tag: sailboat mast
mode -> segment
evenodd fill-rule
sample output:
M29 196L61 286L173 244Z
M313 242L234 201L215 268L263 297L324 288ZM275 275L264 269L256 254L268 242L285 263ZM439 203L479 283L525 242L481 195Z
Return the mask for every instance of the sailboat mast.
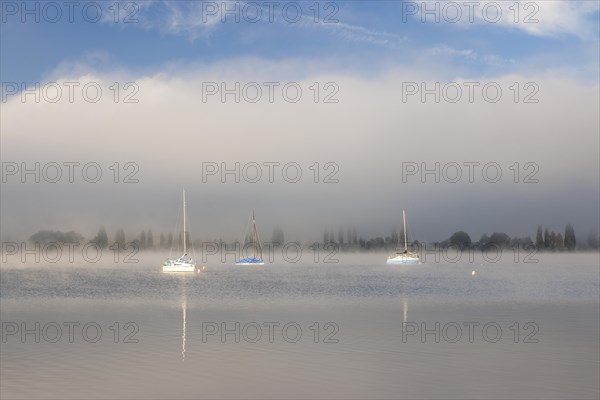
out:
M405 212L403 209L403 223L404 241L404 246L406 252L408 250L407 243L406 225Z
M183 189L183 253L185 256L186 252L186 208L185 193L185 189Z
M253 258L256 258L257 253L256 248L256 237L255 232L256 234L255 217L255 213L253 209L252 216L252 231L251 240L253 247Z

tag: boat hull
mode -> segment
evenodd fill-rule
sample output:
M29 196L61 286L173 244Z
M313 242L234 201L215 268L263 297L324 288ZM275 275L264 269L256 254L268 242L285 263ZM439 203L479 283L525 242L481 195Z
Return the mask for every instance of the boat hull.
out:
M188 265L182 264L184 265L164 265L162 268L162 272L194 272L199 271L196 266L191 264L186 264Z
M390 258L387 260L387 264L392 265L408 265L421 264L420 259L418 258L407 256L397 256L399 257Z
M239 266L248 266L261 265L265 265L265 263L263 262L239 262L235 264Z
M236 265L243 266L245 266L264 265L264 260L253 257L247 257L236 262Z

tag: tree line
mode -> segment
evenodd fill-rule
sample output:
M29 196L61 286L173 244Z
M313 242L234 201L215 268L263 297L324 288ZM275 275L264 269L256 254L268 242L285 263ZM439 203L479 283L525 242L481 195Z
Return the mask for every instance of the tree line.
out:
M577 247L577 242L574 229L571 224L567 224L563 234L550 231L547 227L544 231L541 225L537 227L535 243L530 237L520 238L510 238L506 233L494 233L489 236L486 234L482 235L478 242L472 242L470 237L466 232L462 231L455 232L448 240L440 244L450 244L462 248L496 246L500 248L512 248L516 247L533 249L534 248L540 251L574 251ZM598 237L594 234L590 234L588 238L587 244L581 244L579 248L599 249Z
M454 246L462 249L469 248L483 248L487 246L496 246L500 248L534 248L540 251L573 251L577 249L586 250L600 250L600 241L597 234L593 233L589 234L586 241L577 241L574 229L571 224L567 224L563 232L551 231L538 225L535 237L535 241L528 237L521 238L513 237L501 232L495 232L490 235L483 234L478 241L473 241L466 231L458 231L454 233L446 240L427 244L435 246ZM81 243L86 242L93 243L102 248L117 246L124 249L128 246L134 246L141 250L169 250L175 247L183 249L183 236L180 232L176 237L170 232L161 232L157 239L151 229L144 230L127 238L123 229L118 229L110 240L105 227L100 227L96 235L88 241L80 234L74 231L62 232L63 231L42 230L30 236L29 242L44 244L51 242L63 243L72 242ZM371 251L386 250L390 251L403 246L402 239L404 235L402 231L398 232L394 229L389 236L366 237L359 236L356 227L344 229L336 229L325 229L320 245L324 247L333 245L344 251ZM284 244L285 240L284 231L279 227L275 227L270 242ZM186 232L186 245L189 249L192 246L199 248L202 244L201 240L192 240L188 232ZM228 246L238 242L226 243L221 239L216 239L212 241ZM412 248L422 245L418 240L409 242Z

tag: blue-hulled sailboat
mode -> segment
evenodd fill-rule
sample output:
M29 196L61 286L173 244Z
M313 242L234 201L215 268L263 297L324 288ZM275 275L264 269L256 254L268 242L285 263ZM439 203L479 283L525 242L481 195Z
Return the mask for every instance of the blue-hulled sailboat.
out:
M243 250L250 249L251 251L251 256L245 257L236 262L236 265L243 266L265 265L262 259L262 251L259 237L258 232L256 226L255 215L253 210L251 217L252 223L250 237L246 242Z

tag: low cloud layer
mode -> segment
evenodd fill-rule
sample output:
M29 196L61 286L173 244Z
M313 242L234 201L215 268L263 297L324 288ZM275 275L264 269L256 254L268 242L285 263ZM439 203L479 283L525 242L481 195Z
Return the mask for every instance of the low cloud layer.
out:
M110 233L121 227L132 234L149 227L156 232L173 231L178 212L182 186L187 188L190 220L194 237L241 239L250 210L256 209L263 235L268 238L276 224L282 226L287 235L303 240L320 239L323 229L357 226L359 235L387 235L398 223L403 208L408 210L412 232L421 240L442 240L461 228L475 236L501 230L516 236L533 235L538 223L560 231L569 221L583 235L598 228L599 213L598 108L598 87L549 73L479 77L394 68L370 76L289 60L277 62L254 59L238 59L207 66L174 66L142 75L129 71L70 74L64 71L54 79L64 90L66 82L77 82L72 104L65 91L57 103L47 102L53 88L41 85L47 92L37 104L32 96L11 95L2 108L2 161L32 167L34 163L97 162L104 176L98 183L89 183L76 174L73 184L65 176L58 183L36 182L31 174L23 184L18 174L7 176L2 191L2 236L25 237L39 229L74 229L90 235L103 223ZM264 177L254 184L242 178L237 184L231 174L221 183L220 167L235 168L235 162L252 173L250 162L259 164ZM80 88L92 81L104 89L101 99L94 104L83 97ZM298 163L303 176L297 183L290 183L280 170L287 163ZM493 184L493 175L483 176L483 166L492 163L499 166L503 177ZM422 175L422 168L434 169L439 162L440 183L433 174ZM207 163L217 163L220 172L206 177ZM273 184L267 178L269 162L277 163ZM122 182L135 169L136 184ZM460 166L462 177L454 184L456 165ZM474 169L473 182L469 182L469 164ZM239 85L239 102L235 102L236 81ZM234 91L221 99L222 88ZM254 103L258 87L262 92L262 98ZM493 103L497 87L503 96ZM331 174L338 182L323 182ZM422 98L422 89L434 91ZM302 96L293 103L299 87Z

